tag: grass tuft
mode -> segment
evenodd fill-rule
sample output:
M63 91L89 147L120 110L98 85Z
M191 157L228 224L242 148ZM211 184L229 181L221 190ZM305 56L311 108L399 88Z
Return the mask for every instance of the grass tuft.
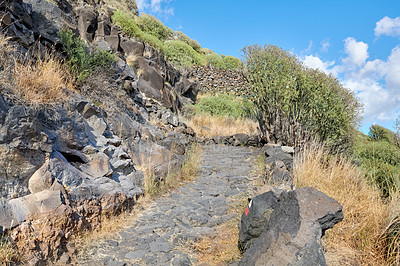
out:
M48 51L40 51L34 52L28 51L25 56L17 55L16 47L14 43L9 41L11 39L0 34L0 68L2 68L0 75L0 82L4 89L20 98L24 99L27 103L40 104L51 104L65 99L66 92L74 89L71 76L62 61Z
M213 116L202 114L198 114L200 115L195 115L185 123L195 131L197 135L208 138L211 138L215 136L228 136L236 134L243 134L252 135L257 134L258 130L258 123L250 119L242 119L230 117L222 116Z
M103 68L111 67L117 61L117 57L113 54L108 51L102 51L98 49L94 49L94 51L89 51L84 41L78 37L77 38L71 30L61 31L59 33L64 49L67 54L67 65L70 71L78 81L82 81L88 77L95 72Z
M13 72L13 76L15 83L15 90L19 96L33 103L53 103L63 99L66 90L73 90L72 79L68 72L65 68L63 63L52 55L45 53L45 56L39 56L36 60L32 57L28 57L23 61L15 60Z
M12 265L16 263L22 263L22 258L20 255L12 245L9 241L9 234L3 232L1 235L0 240L0 264L3 265Z
M387 263L385 247L387 243L385 237L387 228L387 220L389 216L390 205L386 204L380 196L379 190L367 183L362 174L356 167L346 159L339 156L334 156L326 154L323 147L314 146L310 148L306 148L303 153L296 156L294 166L294 173L295 185L298 187L304 187L308 186L316 188L322 192L335 199L343 206L344 220L332 229L327 231L327 233L323 240L324 247L328 264L335 265L352 265L360 263L363 265L387 265Z

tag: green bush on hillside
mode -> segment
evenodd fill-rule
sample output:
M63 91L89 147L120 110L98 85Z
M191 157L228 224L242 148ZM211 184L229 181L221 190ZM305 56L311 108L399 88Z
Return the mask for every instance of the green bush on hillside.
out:
M196 110L198 113L207 114L214 116L229 116L237 118L250 118L249 114L253 107L253 103L243 98L236 98L226 95L217 95L215 96L211 96L203 98L195 105Z
M210 49L206 48L201 48L200 51L201 54L206 55L210 54L214 54L215 52Z
M221 69L226 69L225 63L224 62L221 56L216 53L208 53L210 54L206 54L205 57L207 61L208 65L209 65L216 68Z
M242 68L243 64L240 59L232 56L223 56L223 60L226 69L234 70L238 70Z
M181 67L187 67L189 68L195 65L205 66L206 62L204 56L195 51L191 46L182 41L176 40L169 40L164 43L164 52L166 57L174 64Z
M132 15L124 11L118 10L114 12L112 18L113 22L117 25L130 37L135 37L148 44L161 52L175 65L179 67L190 68L194 65L204 66L207 62L211 65L217 68L223 68L236 69L240 68L242 64L239 59L231 56L227 56L223 59L218 55L208 49L203 49L198 42L190 38L180 31L175 32L168 28L160 21L156 18L143 12L140 17ZM177 40L173 40L176 34ZM207 58L206 60L205 54L207 54Z
M134 15L138 15L138 10L137 5L135 0L104 0L108 7L111 7L112 9L119 10L123 10L133 16Z
M171 39L175 36L175 32L169 28L164 25L161 21L154 17L150 15L141 12L141 16L136 20L137 24L143 32L150 34L156 37L160 40L163 41L170 39Z
M346 149L351 143L355 126L359 123L360 105L353 93L348 89L344 88L336 78L319 71L305 67L294 55L274 45L266 45L264 46L254 45L243 48L248 79L254 91L256 104L262 112L262 121L264 133L268 141L280 141L288 145L296 145L315 136L333 150Z
M177 39L184 42L190 46L196 51L199 52L201 51L201 47L199 43L197 41L190 38L182 32L178 31L176 31L176 33Z
M372 181L381 189L383 196L388 196L393 191L399 191L400 187L400 149L394 144L384 140L374 141L375 140L367 141L364 140L359 142L355 147L355 156L361 167L364 171L368 180Z
M90 52L86 46L84 41L79 38L74 36L74 33L70 30L66 31L61 31L59 35L64 48L67 54L67 64L71 72L79 82L83 80L93 73L101 68L110 66L117 61L116 56L111 53L107 51L103 51L97 50Z
M382 140L386 141L395 145L397 145L398 142L396 134L390 130L378 125L372 125L370 128L369 136L374 140L376 141L380 141Z
M147 43L156 49L160 51L163 51L164 46L163 41L160 40L155 36L149 33L143 32L140 28L135 21L134 17L133 17L128 14L118 10L116 11L115 11L112 17L114 23L120 27L128 36L132 37L136 37L143 41L143 42Z

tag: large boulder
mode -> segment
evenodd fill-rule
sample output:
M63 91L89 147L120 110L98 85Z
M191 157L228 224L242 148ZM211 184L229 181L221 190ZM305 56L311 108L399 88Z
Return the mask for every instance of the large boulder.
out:
M58 43L60 40L58 36L58 32L62 29L63 25L67 26L71 28L75 28L75 21L73 17L69 15L64 12L56 5L50 1L42 0L25 0L25 2L30 4L32 9L32 14L33 28L36 34L40 35L42 39L49 41L52 43Z
M343 219L342 207L338 202L319 191L313 188L301 188L294 191L282 192L277 201L278 203L264 225L263 232L246 251L239 265L326 265L326 263L321 243L321 238L327 229L331 228ZM254 213L254 204L250 209Z
M98 13L93 6L85 6L78 10L78 30L80 34L81 38L82 38L87 41L92 42L95 36L95 32L96 32L98 25Z
M280 146L270 146L272 147L268 147L265 151L265 155L266 157L264 161L267 165L279 160L283 162L286 166L289 171L291 170L293 163L293 156L292 154L287 152L288 149L286 147L284 148Z
M250 202L244 213L242 215L240 224L238 245L240 250L243 252L253 245L254 241L256 241L263 231L266 224L268 223L272 213L278 203L278 196L273 191L269 191L253 198Z

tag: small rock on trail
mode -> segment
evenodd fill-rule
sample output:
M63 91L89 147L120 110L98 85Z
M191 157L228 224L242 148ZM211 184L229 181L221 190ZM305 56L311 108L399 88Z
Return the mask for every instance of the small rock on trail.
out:
M217 226L234 219L236 215L230 212L236 204L235 200L244 195L252 185L250 172L253 168L255 156L260 153L260 149L217 145L208 145L203 147L203 156L199 176L195 181L186 184L177 189L174 193L153 202L141 214L132 226L116 233L112 238L98 241L78 259L78 264L83 265L193 265L197 263L188 250L190 244L199 240L203 237L215 233Z

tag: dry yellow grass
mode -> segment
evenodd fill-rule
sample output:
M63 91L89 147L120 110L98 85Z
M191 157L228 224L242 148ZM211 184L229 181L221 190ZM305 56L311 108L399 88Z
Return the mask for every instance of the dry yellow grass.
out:
M20 263L22 262L21 257L16 250L16 249L13 248L11 244L2 239L1 241L0 239L0 264L5 265L11 265L16 263Z
M189 127L193 128L197 135L208 138L211 138L215 136L228 136L236 134L244 134L253 135L258 133L258 125L255 121L248 119L236 119L232 117L224 117L204 115L194 115L191 120L185 121Z
M15 84L15 88L16 92L19 96L32 103L53 103L63 99L65 90L70 90L73 88L72 79L62 63L53 56L47 54L36 60L30 58L26 60L22 61L15 60L13 72L13 76Z
M148 206L151 200L147 197L140 197L137 202L135 206L129 211L123 212L117 216L111 217L106 217L102 216L100 226L96 227L93 231L84 231L79 234L72 237L72 241L80 254L84 254L86 250L92 247L97 241L111 237L121 230L127 226L131 225L139 216L142 210Z
M389 212L390 207L381 199L379 191L367 183L362 175L355 166L345 159L337 156L328 156L321 147L314 147L305 149L304 153L295 158L294 175L296 187L302 187L307 186L314 187L338 201L343 206L344 220L332 229L327 231L327 235L323 239L324 247L328 264L333 265L357 265L360 263L363 265L388 265L385 253L386 240L382 237L385 233L388 222Z
M239 261L242 256L238 248L239 230L238 225L244 210L248 203L248 196L243 194L236 199L236 203L230 212L235 214L234 219L226 223L219 225L216 229L217 234L210 236L203 237L199 242L193 244L196 253L195 255L199 264L204 265L227 265L232 262Z
M10 38L0 34L0 65L3 69L0 75L0 83L11 92L17 96L24 99L30 103L54 103L65 98L65 91L74 89L71 76L62 62L48 52L38 53L35 57L27 53L24 59L15 55L16 49L14 43L10 42Z

